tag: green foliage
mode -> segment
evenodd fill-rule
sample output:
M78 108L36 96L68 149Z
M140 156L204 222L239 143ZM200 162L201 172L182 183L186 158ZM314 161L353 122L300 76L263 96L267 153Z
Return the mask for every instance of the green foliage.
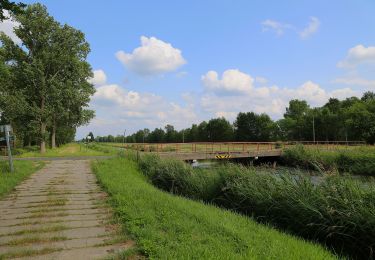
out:
M279 232L271 228L258 224L251 219L232 212L165 193L150 185L139 172L135 163L125 159L118 158L116 159L96 162L93 167L99 181L110 195L111 201L117 216L123 224L124 229L134 237L142 253L150 259L299 259L303 258L318 259L334 259L332 255L321 247ZM171 168L184 167L181 165L168 162L166 167ZM158 162L153 158L148 158L150 165Z
M28 5L21 13L15 14L14 19L21 24L13 31L22 42L19 46L3 33L0 34L1 45L0 50L0 76L6 80L0 82L0 90L2 94L0 98L1 121L11 122L18 137L29 143L37 141L40 145L42 153L44 152L47 139L51 136L51 146L55 146L57 140L60 144L72 141L77 127L88 122L94 116L94 112L87 109L91 96L95 91L94 87L86 80L92 75L91 68L86 59L90 49L82 32L67 25L62 25L49 15L45 6L38 4Z
M18 3L12 1L6 0L1 0L0 3L0 21L2 21L10 18L4 15L4 11L6 10L9 11L14 14L18 14L22 13L23 9L26 5L20 2Z
M352 178L334 175L330 176L324 176L321 182L315 183L298 171L292 172L285 171L275 172L271 174L269 170L262 170L229 164L216 168L197 171L182 162L170 160L161 160L156 157L145 156L140 158L139 165L140 169L154 185L166 191L193 199L216 203L217 205L231 209L253 217L260 222L270 223L281 229L314 241L319 241L328 246L338 253L347 254L357 258L372 257L374 246L371 241L375 233L375 184L373 180L365 184Z
M6 195L13 190L13 188L21 182L31 174L42 167L45 164L42 162L20 161L14 161L15 172L10 173L7 161L0 161L0 198Z
M246 113L239 113L234 123L236 136L236 141L257 141L261 142L270 141L272 137L272 133L274 130L274 124L269 116L265 114L258 114L251 112Z

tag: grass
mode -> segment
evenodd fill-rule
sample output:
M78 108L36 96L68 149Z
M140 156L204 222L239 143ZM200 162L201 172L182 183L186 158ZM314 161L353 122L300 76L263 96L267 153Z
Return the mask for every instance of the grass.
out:
M43 255L59 251L64 250L61 248L53 248L45 247L45 248L37 250L31 249L25 249L7 253L1 254L0 255L0 259L11 259L23 257L30 257L39 255Z
M263 223L270 223L281 229L314 241L319 241L340 254L361 258L373 257L374 246L373 241L375 234L375 182L370 179L366 184L349 176L327 175L323 176L319 184L315 183L297 171L291 172L287 171L270 173L270 170L234 165L230 164L210 169L200 169L196 170L182 161L172 160L162 160L155 156L142 156L139 162L139 166L142 171L152 183L163 190L197 200L203 200L253 217Z
M4 244L1 245L5 245L12 246L26 245L36 243L45 243L50 242L63 241L68 239L67 237L63 236L42 237L38 236L30 236L28 237L21 238L19 239L15 239L11 240Z
M372 146L352 148L347 150L341 149L332 151L313 149L315 148L309 148L302 146L294 146L296 147L289 148L285 150L282 157L284 162L288 165L311 169L330 171L337 169L341 173L347 173L359 175L366 175L375 176L375 147Z
M110 201L118 217L127 231L135 238L141 253L152 259L300 259L331 259L336 258L322 247L277 231L271 228L257 223L251 219L223 209L169 194L159 190L150 184L147 180L139 171L135 162L121 158L95 162L93 169L102 185L110 195Z
M62 225L58 224L60 225L56 225L39 228L31 228L17 231L12 233L4 234L0 235L0 237L3 236L15 236L29 234L36 234L52 232L65 230L70 229L66 226Z
M8 161L0 161L0 199L6 195L14 189L14 188L31 174L44 166L43 162L20 161L14 161L14 165L15 171L14 173L9 172Z
M96 150L92 149L87 146L83 144L74 143L70 143L54 149L47 149L46 153L42 154L38 151L21 151L19 155L16 156L22 158L33 157L61 157L82 156L102 156L107 155L109 154L104 151Z

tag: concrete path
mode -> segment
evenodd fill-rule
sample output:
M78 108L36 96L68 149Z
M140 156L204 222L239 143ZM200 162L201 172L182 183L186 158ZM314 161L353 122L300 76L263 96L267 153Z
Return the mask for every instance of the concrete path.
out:
M42 169L35 173L28 179L18 186L15 191L0 201L0 259L14 258L31 259L99 259L104 258L123 250L133 247L134 243L130 240L124 242L124 238L119 237L118 227L109 222L112 218L111 212L105 202L106 194L102 192L96 182L95 176L91 173L89 161L83 160L56 160L49 163Z

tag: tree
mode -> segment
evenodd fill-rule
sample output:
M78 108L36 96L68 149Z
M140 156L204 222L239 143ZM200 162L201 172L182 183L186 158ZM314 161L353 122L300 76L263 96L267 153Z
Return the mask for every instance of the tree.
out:
M233 128L231 124L223 117L220 118L212 119L207 123L206 129L208 133L208 141L213 141L217 142L224 141L229 141L233 140Z
M289 107L286 108L286 113L284 114L284 118L289 120L288 121L289 128L292 140L303 140L305 132L306 120L305 116L309 112L310 108L306 101L304 100L300 100L294 99L289 102Z
M273 122L269 116L265 114L258 115L253 112L246 113L239 113L234 124L235 128L235 132L236 140L241 141L270 141L272 137L272 133L274 126Z
M86 81L92 74L91 69L86 60L89 49L88 43L85 41L83 33L66 25L62 26L49 15L45 7L39 4L34 4L27 7L24 12L14 17L21 24L14 32L22 41L22 47L15 44L6 34L1 34L0 39L3 45L1 53L6 58L5 62L12 72L12 88L6 91L10 96L13 88L17 94L17 103L27 103L27 116L30 117L30 122L36 122L40 125L36 131L39 140L41 153L45 152L48 134L47 129L51 131L51 139L52 147L55 146L56 133L58 127L74 129L78 126L86 123L94 116L94 112L85 108L88 104L91 96L95 91L92 85Z
M0 21L2 21L8 19L5 14L5 10L9 11L14 14L19 14L23 12L23 8L27 6L21 2L17 3L7 0L0 0Z
M165 137L165 133L163 129L159 128L155 128L149 135L149 141L152 143L161 143L163 142Z
M165 141L169 143L174 142L178 141L177 140L176 135L177 135L177 131L174 128L174 126L168 124L168 125L165 126Z

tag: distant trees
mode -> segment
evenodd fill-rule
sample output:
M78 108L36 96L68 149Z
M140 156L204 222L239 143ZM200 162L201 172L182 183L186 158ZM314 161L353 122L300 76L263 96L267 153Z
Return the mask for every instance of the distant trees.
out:
M315 136L315 141L365 141L372 144L375 143L375 92L365 92L361 98L351 97L341 101L334 98L329 99L329 101L321 107L311 108L307 102L303 100L291 100L282 119L274 121L266 114L257 114L253 112L239 113L236 118L232 126L225 118L217 118L209 120L208 122L204 121L199 124L194 124L189 128L178 131L171 125L167 125L165 129L157 128L144 136L145 131L150 131L147 129L138 131L132 135L126 137L126 142L150 142L154 143L169 142L195 142L252 141L256 142L269 141L313 141ZM100 137L97 141L110 140L106 137Z
M86 41L83 33L67 25L61 25L50 16L44 6L40 4L34 4L28 6L13 17L21 25L15 30L15 34L23 41L21 46L15 43L3 33L0 34L1 45L0 50L0 101L1 121L12 123L18 137L25 143L35 141L40 145L40 150L43 154L46 149L46 143L49 137L52 148L59 144L74 140L75 130L80 125L88 123L94 116L94 111L87 109L90 97L96 91L87 80L92 75L91 68L86 59L90 50L89 45Z
M259 115L253 112L246 113L239 113L234 123L235 131L235 136L237 141L269 141L272 139L272 135L274 131L275 125L269 116L265 114L261 114Z

